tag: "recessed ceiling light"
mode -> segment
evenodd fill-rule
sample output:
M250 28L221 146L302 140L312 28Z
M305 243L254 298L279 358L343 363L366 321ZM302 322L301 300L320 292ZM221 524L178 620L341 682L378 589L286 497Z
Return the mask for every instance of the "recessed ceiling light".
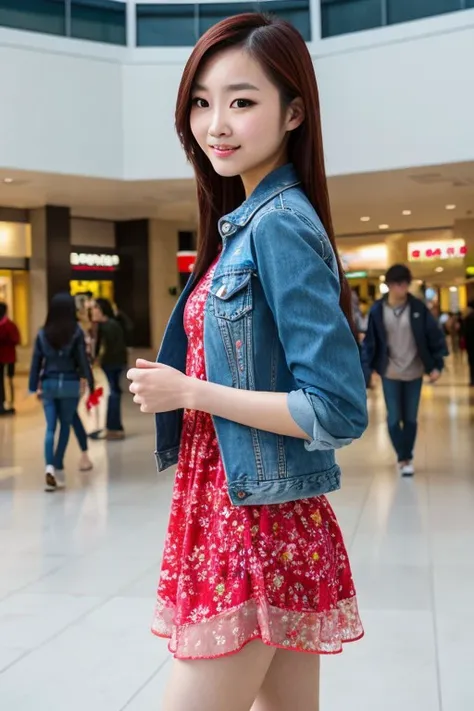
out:
M361 222L369 222L371 218L368 216L362 216L360 219Z
M456 205L454 204L447 204L445 207L446 210L454 210L456 209Z
M407 209L408 210L403 210L402 213L404 216L408 216L412 214L412 211Z
M384 230L389 229L389 225L387 224L380 224L379 227L380 230Z
M435 272L440 273L441 273L445 270L444 269L443 267L437 267L436 269L435 267Z
M455 286L450 286L449 288L450 292L454 293L458 291L458 288Z
M12 178L6 177L8 178L4 178L3 181L4 183L9 184L13 183L13 178Z

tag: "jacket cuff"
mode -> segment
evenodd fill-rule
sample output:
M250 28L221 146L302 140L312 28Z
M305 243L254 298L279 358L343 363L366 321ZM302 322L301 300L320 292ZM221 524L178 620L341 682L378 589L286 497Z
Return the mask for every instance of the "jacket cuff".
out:
M308 436L308 441L305 441L304 446L307 451L324 450L332 450L341 448L350 444L354 440L351 438L338 438L333 436L326 431L319 421L310 400L304 391L300 389L301 390L289 392L287 399L288 408L293 419L296 423Z

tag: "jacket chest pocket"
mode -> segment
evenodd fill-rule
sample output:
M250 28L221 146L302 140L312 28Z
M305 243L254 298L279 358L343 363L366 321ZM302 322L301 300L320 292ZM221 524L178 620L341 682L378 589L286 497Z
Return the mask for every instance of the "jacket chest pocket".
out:
M237 321L242 318L253 309L253 305L251 280L252 276L252 270L247 270L244 272L233 273L221 276L214 280L211 286L211 291L215 316L228 321Z

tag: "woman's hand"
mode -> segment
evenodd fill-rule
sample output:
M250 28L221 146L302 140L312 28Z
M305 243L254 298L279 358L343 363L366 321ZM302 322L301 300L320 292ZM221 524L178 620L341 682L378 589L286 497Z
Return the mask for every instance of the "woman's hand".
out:
M171 367L161 364L138 359L135 368L128 370L127 377L131 382L129 389L134 395L133 401L139 405L142 413L156 413L172 411L186 407L187 394L189 393L191 379L179 371Z

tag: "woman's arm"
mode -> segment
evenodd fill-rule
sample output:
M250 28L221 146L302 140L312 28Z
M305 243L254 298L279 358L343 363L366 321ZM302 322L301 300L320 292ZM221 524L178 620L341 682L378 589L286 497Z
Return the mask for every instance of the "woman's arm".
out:
M253 428L271 432L276 434L309 440L308 434L299 427L290 413L288 406L288 393L261 392L236 389L196 379L189 379L187 385L188 391L183 398L184 406L189 409L198 410Z

